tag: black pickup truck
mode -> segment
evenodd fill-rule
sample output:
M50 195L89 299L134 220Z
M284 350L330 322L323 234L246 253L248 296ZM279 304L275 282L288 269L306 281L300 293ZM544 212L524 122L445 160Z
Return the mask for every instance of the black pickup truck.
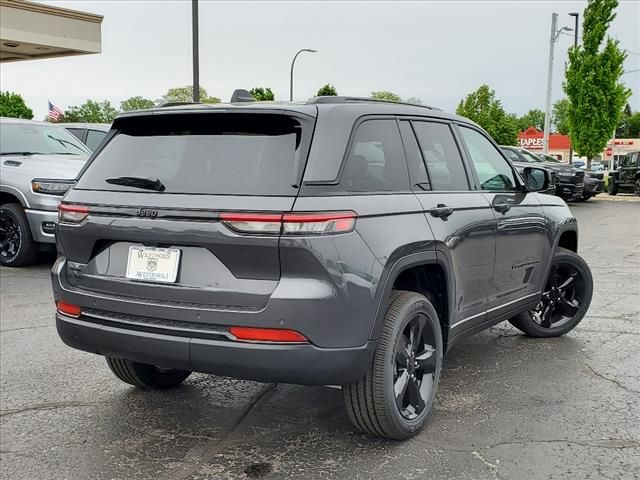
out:
M629 153L621 160L617 169L613 172L609 172L608 191L609 195L615 195L619 192L633 191L636 196L640 196L640 151L636 151Z

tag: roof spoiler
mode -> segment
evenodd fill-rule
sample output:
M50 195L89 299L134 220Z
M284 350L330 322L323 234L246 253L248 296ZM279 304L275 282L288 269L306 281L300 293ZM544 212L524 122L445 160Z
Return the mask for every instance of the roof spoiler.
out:
M237 103L254 102L258 100L248 91L244 89L235 89L231 97L230 103Z

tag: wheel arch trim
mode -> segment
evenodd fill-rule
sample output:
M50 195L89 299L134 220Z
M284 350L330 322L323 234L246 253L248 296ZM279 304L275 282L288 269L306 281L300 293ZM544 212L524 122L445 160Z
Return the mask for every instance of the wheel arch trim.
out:
M391 291L395 282L402 272L415 267L430 265L437 265L441 267L444 273L447 291L448 313L448 318L444 319L444 328L449 328L452 309L452 302L454 297L452 294L454 287L453 280L450 274L450 267L445 255L440 255L435 250L429 251L413 253L400 258L392 264L386 264L375 298L376 312L369 336L370 340L374 340L378 338L383 326L386 313L386 308L391 295Z
M0 185L0 193L6 193L11 195L17 198L21 205L25 208L29 208L29 204L24 194L18 189L12 186L8 185Z

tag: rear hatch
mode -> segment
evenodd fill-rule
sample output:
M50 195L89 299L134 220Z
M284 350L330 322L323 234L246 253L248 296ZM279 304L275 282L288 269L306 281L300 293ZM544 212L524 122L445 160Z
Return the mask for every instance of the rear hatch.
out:
M266 305L280 278L279 235L241 235L234 227L239 221L230 217L238 212L244 215L272 213L279 230L279 215L292 210L306 161L315 120L312 116L292 111L232 109L203 112L166 112L118 118L112 128L117 132L83 171L75 187L64 199L62 217L57 227L58 247L67 259L65 277L70 286L111 295L140 298L163 303L184 303L220 308L259 310ZM262 221L259 228L277 228Z

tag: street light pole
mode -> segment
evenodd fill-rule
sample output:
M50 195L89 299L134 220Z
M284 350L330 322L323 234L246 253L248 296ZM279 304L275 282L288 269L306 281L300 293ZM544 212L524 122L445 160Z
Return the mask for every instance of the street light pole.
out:
M558 30L557 25L558 13L552 13L552 18L550 43L547 86L545 112L544 130L543 141L543 152L548 154L551 107L551 98L552 88L553 70L554 50L555 44L561 33L565 31L571 31L572 29L568 27L563 27Z
M579 18L579 13L577 12L573 12L568 14L573 17L574 17L575 22L574 31L574 49L576 49L578 45ZM569 165L571 165L573 160L573 148L572 143L570 143L569 158Z
M293 58L291 65L290 76L290 101L293 101L294 81L294 70L295 62L299 54L303 52L308 52L313 53L317 52L317 50L311 49L302 49L297 52Z
M198 0L192 0L192 29L193 73L193 102L196 103L200 101L199 80L199 48L198 15Z
M553 71L554 48L556 40L556 34L558 13L553 12L552 17L549 54L547 86L546 92L545 115L543 141L543 153L547 154L548 152L551 105L551 99Z

